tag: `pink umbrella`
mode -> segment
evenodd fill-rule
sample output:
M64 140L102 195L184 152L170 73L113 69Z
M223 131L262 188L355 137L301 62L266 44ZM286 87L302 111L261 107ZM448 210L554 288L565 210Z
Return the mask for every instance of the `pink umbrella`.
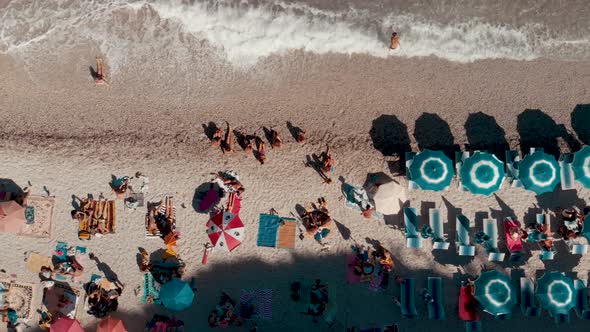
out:
M215 248L222 249L226 251L231 251L241 244L244 236L244 225L239 216L228 211L225 211L216 215L207 222L207 233L211 242Z
M77 320L66 317L61 317L58 319L52 324L51 324L49 332L84 332L80 324Z
M4 202L0 202L0 232L5 232L18 233L25 224L26 223L25 212L25 208L16 202L14 201L6 201Z
M101 321L98 326L96 332L128 332L128 331L121 320L120 319L109 316L109 317Z

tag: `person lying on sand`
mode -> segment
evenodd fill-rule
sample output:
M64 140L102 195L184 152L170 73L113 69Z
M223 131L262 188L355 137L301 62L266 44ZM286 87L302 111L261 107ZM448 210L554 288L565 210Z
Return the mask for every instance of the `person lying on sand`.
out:
M244 151L245 152L249 154L250 152L251 154L253 150L252 139L253 141L253 136L249 135L244 135L242 139L243 139L242 144Z
M266 159L266 151L265 144L261 138L257 136L254 136L257 152L256 160L257 159L263 165Z
M231 127L228 122L226 122L227 126L227 131L226 131L224 140L221 143L221 148L223 153L229 152L233 152L233 147L232 149L233 141L233 132Z
M215 128L217 129L213 132L211 140L211 144L214 146L220 146L223 136L223 131L219 128Z
M304 144L305 142L305 131L301 130L299 130L296 135L296 141L297 143Z
M106 71L104 63L102 57L97 56L96 59L96 71L94 76L95 84L98 85L109 85L109 84L106 79Z
M335 163L335 162L330 153L330 147L328 146L324 154L323 153L323 158L321 168L322 172L327 173L331 172Z
M399 47L400 41L400 37L398 33L397 32L393 32L391 36L390 43L390 49L393 50L397 49Z
M282 147L282 143L283 144L278 132L274 129L272 129L270 130L271 138L271 147L273 148L277 148L277 149Z

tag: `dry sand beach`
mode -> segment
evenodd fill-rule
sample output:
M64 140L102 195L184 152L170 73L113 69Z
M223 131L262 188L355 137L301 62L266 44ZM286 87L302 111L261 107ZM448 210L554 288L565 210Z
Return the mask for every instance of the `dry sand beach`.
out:
M186 322L187 331L208 331L206 317L223 289L237 298L241 289L274 288L273 319L259 322L259 331L344 331L346 326L374 326L397 322L401 331L464 331L464 323L457 318L457 265L477 277L482 266L537 279L546 270L566 272L582 280L590 277L590 255L570 255L562 241L557 242L557 259L545 264L532 252L524 265L512 270L507 263L490 263L481 245L474 260L462 259L451 249L443 254L432 251L430 242L420 250L406 249L401 215L387 216L385 221L367 220L338 200L341 195L340 177L350 184L363 185L368 173L385 172L407 187L399 165L385 160L384 155L418 149L475 150L491 147L494 152L540 146L548 152L573 151L590 142L590 60L582 48L563 60L553 54L519 58L500 56L460 62L440 56L390 56L357 50L316 52L298 47L262 56L253 63L237 65L233 61L244 54L220 56L205 38L177 31L176 23L165 22L171 11L161 12L155 9L139 9L137 14L100 7L111 20L113 40L137 41L138 47L116 54L114 46L89 34L88 38L62 36L63 27L47 28L44 36L28 43L7 33L19 34L16 28L5 32L0 45L0 179L9 179L24 188L30 180L35 195L44 195L44 185L55 198L50 238L36 238L0 233L0 268L7 272L0 279L11 278L40 287L38 275L25 269L25 256L32 251L50 256L58 241L85 246L115 273L125 286L115 317L123 319L129 331L141 331L154 312L167 312L159 306L142 304L132 290L143 282L136 260L138 246L152 252L165 246L161 240L144 237L145 207L132 211L117 202L117 233L86 241L77 240L77 222L71 218L72 195L84 197L89 193L114 198L109 185L112 175L132 175L139 171L151 178L146 200L159 200L167 193L173 193L177 206L177 225L182 234L177 251L189 268L184 280L195 278L197 293L193 307L175 315ZM455 182L447 192L414 191L408 191L409 205L421 211L420 223L427 223L428 208L437 207L442 211L449 240L454 241L454 218L463 212L479 230L484 216L500 219L512 215L526 224L534 220L536 212L574 205L584 207L590 203L590 191L577 183L575 189L542 195L505 185L495 196L481 197L459 190ZM428 321L423 302L418 302L419 319L405 320L392 300L396 285L381 293L372 293L365 284L346 284L345 258L354 242L365 244L381 243L393 253L395 264L394 275L415 277L421 289L430 275L444 277L446 321ZM240 215L246 226L245 242L231 253L213 251L206 266L201 265L208 215L196 212L192 205L196 188L212 179L210 173L226 169L236 170L246 190ZM273 208L286 217L298 205L313 201L324 195L338 227L329 240L331 248L323 252L313 239L297 240L295 251L256 247L258 215ZM242 151L225 155L210 143L202 127L212 121L222 128L226 120L236 129L250 133L272 125L281 133L285 144L281 150L270 150L264 166ZM339 305L335 325L331 328L300 313L289 297L289 282L320 278L329 285L331 300ZM553 331L559 328L548 315L527 319L516 306L511 321L501 321L483 312L483 332L505 328ZM324 184L312 169L304 166L305 156L323 151L328 144L336 161L333 184ZM0 1L0 17L13 18L19 10L29 18L49 9L32 0L21 5L11 1ZM96 55L105 56L111 86L95 86L89 71ZM287 129L287 121L306 130L307 144L297 144ZM570 331L587 331L589 324L572 314L572 322L562 327ZM98 320L82 311L77 317L88 331L94 331ZM101 272L92 261L85 269L85 276ZM56 11L81 7L74 1L55 7ZM35 29L21 24L22 33L32 39ZM31 318L29 331L36 331L36 320ZM70 11L63 20L71 20L75 15ZM155 21L155 29L141 29ZM41 302L39 288L33 302ZM106 29L97 23L96 34ZM403 32L401 50L418 42L404 45ZM127 38L122 31L129 27Z

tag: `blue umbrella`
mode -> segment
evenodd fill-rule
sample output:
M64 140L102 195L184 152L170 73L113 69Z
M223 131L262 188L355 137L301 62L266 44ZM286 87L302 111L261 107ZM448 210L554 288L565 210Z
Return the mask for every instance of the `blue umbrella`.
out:
M548 192L554 191L556 186L560 183L560 177L559 166L554 157L541 151L537 151L526 156L518 165L519 178L523 185L526 189L534 192L538 195Z
M181 311L186 309L191 306L194 298L194 294L191 286L187 283L179 279L172 279L161 286L159 294L159 298L163 306L170 310L175 311Z
M426 190L440 191L446 189L450 185L455 174L452 162L443 152L425 149L414 157L410 166L409 171L412 179L421 189Z
M572 166L574 173L576 179L587 188L590 188L590 146L584 146L582 149L575 153L573 162Z
M474 194L478 194L488 196L499 189L505 177L504 164L493 154L482 152L477 152L466 159L460 169L460 175L462 184L466 189Z
M496 270L483 272L474 282L475 290L474 296L482 306L485 311L495 316L504 314L508 314L512 311L512 307L517 303L517 293L508 276Z
M576 291L572 279L559 272L554 271L545 273L538 281L536 295L540 302L541 306L553 314L567 314L571 308L575 307L576 303Z

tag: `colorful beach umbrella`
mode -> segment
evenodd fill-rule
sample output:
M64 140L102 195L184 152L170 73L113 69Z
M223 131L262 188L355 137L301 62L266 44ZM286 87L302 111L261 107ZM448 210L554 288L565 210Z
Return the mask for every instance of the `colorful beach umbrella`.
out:
M120 319L110 316L101 321L98 326L96 332L128 332L127 328L125 327L123 323Z
M211 242L215 248L221 249L227 251L232 251L242 243L244 236L244 225L239 216L236 214L226 211L225 211L216 215L207 222L207 233Z
M552 272L547 272L538 280L537 285L536 295L540 302L542 307L553 314L565 314L576 305L576 293L572 279L559 272L554 271Z
M504 165L495 155L483 152L477 152L466 159L460 169L461 183L467 190L474 194L478 194L488 196L500 189L505 176Z
M572 166L574 173L575 178L583 185L587 188L590 188L590 146L584 146L583 148L574 154L574 158Z
M534 192L538 195L548 192L554 191L556 186L560 183L560 178L559 165L554 157L541 151L537 151L526 156L518 165L519 178L525 188L526 189Z
M511 312L513 307L517 302L517 293L508 276L496 270L483 272L480 277L474 281L475 289L475 297L482 306L485 311L495 316L503 314L507 314Z
M62 317L58 318L53 324L51 324L49 331L52 332L84 332L80 324L77 320L62 316Z
M455 174L452 162L443 152L425 149L414 157L410 166L409 171L412 179L421 189L426 190L440 191L449 187Z
M164 307L170 310L175 311L181 311L186 309L191 306L194 298L194 292L189 284L179 279L172 279L161 286L159 293L159 299Z

